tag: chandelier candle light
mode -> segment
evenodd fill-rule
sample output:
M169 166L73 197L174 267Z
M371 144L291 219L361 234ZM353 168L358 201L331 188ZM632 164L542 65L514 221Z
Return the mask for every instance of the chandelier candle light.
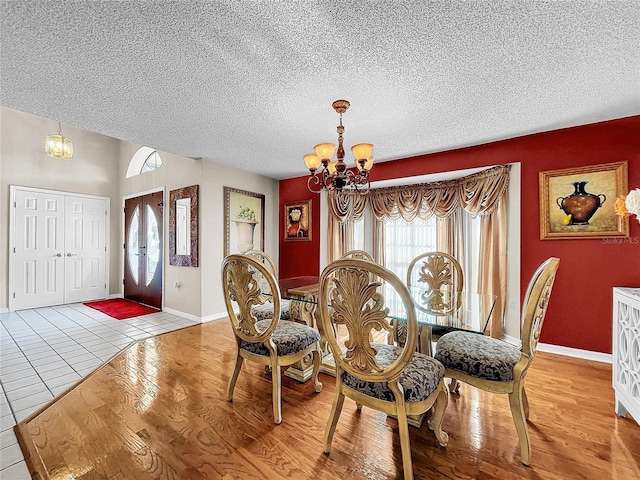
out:
M331 192L340 192L346 189L352 190L362 194L368 193L370 187L369 178L369 173L375 159L371 156L374 145L367 143L356 144L351 147L356 162L356 172L348 169L344 159L343 135L342 114L349 108L350 104L347 100L335 100L332 105L334 109L340 116L340 122L337 128L338 136L338 143L336 155L337 160L331 161L337 146L331 143L321 143L314 147L315 153L304 155L304 161L311 174L307 182L310 192L318 193L324 189Z
M58 121L58 133L45 136L45 153L50 157L68 160L73 159L73 145L71 140L61 134L61 125Z

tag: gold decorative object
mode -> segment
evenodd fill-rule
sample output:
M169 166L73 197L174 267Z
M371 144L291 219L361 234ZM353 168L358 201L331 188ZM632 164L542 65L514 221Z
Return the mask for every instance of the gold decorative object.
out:
M370 190L369 173L374 163L374 157L372 157L373 145L368 143L363 143L352 146L351 149L355 159L356 173L348 169L344 160L343 133L342 116L351 105L347 100L341 99L333 102L332 107L340 116L340 122L337 128L338 136L338 143L335 162L331 160L336 150L336 145L329 143L317 144L314 148L315 153L304 155L304 161L311 174L307 182L310 192L317 193L323 190L340 192L346 189L365 194Z

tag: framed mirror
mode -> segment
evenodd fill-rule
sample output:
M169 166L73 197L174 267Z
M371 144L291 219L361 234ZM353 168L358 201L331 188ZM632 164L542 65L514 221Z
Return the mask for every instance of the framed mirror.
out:
M198 185L190 186L170 191L169 242L169 264L175 266L179 266L198 267Z

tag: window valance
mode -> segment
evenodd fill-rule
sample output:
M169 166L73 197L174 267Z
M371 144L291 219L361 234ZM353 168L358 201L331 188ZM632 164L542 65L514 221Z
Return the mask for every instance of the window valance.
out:
M496 209L500 199L504 196L508 188L510 165L500 165L461 178L444 181L402 186L373 189L366 196L355 194L329 195L329 202L332 215L341 221L348 219L358 221L369 204L375 218L380 221L384 219L395 220L402 218L407 222L417 218L425 220L435 215L442 218L447 217L462 208L474 215L488 216Z

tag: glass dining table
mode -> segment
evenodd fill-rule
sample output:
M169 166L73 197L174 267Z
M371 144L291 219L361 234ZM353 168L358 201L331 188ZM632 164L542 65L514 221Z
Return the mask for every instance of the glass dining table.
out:
M495 306L496 296L474 292L429 291L417 286L411 286L409 290L413 300L419 329L419 338L418 351L432 356L432 341L435 334L440 335L450 331L461 330L482 334L486 332ZM281 290L282 298L289 300L289 310L291 318L317 328L318 282L291 286L282 282L284 286ZM403 304L395 290L388 288L384 290L385 307L389 308L388 319L406 324L408 316ZM326 342L321 339L323 354L321 372L335 376L335 364ZM309 375L292 372L288 376L301 379L310 377ZM314 277L303 277L308 280Z

